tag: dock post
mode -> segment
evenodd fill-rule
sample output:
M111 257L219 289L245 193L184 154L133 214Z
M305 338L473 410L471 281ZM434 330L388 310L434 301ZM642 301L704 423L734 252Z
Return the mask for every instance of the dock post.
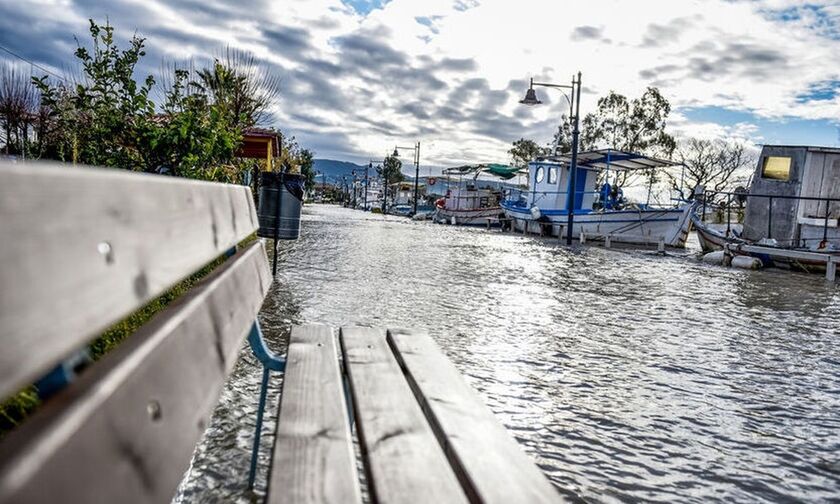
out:
M832 282L836 281L836 275L837 263L833 257L829 257L826 266L826 280Z
M610 234L606 234L605 237L605 248L611 248L611 236Z
M581 230L579 238L580 244L585 244L586 242L586 238L585 233Z
M665 248L664 237L660 237L657 246L657 252L661 253L665 253Z

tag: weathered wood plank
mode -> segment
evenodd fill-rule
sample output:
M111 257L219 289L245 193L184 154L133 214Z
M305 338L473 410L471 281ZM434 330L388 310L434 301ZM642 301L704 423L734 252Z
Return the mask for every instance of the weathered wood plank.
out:
M310 325L293 328L290 339L269 482L267 503L346 503L361 502L355 455L353 451L348 412L335 337L331 328L326 326Z
M358 433L368 472L368 481L373 501L380 503L448 503L467 502L466 497L388 345L383 330L367 328L352 327L341 329L341 342L352 393Z
M389 330L388 339L441 443L467 492L472 502L501 503L541 503L562 501L560 494L510 436L506 430L494 417L489 409L466 383L452 363L445 357L435 343L425 332L404 330Z
M263 244L256 242L227 261L189 293L165 309L53 399L0 444L0 503L78 502L169 502L188 465L196 444L203 434L226 377L235 363L242 342L253 322L272 281Z
M0 398L35 380L51 367L112 324L155 297L255 231L258 225L251 192L247 187L194 181L108 169L80 168L54 164L14 164L0 160L0 304Z

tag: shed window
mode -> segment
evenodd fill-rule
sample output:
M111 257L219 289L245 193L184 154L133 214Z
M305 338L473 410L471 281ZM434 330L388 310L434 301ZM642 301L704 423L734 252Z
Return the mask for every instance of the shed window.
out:
M775 180L790 181L791 158L789 157L768 156L764 160L762 171L762 178Z
M555 184L557 181L557 167L551 167L549 168L548 177L548 183L551 184Z
M536 171L535 177L535 181L536 183L540 183L544 181L545 175L545 169L543 166L539 166Z

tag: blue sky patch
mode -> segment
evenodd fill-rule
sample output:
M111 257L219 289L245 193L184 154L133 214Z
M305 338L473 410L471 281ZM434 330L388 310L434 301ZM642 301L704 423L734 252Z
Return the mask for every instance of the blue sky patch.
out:
M836 80L831 80L811 84L807 92L797 95L797 102L802 103L817 101L823 101L832 100L837 96L840 89L840 81Z
M840 145L840 125L839 121L803 119L791 117L775 119L762 118L750 112L733 110L720 107L701 107L697 108L682 108L678 110L691 122L710 122L728 126L733 126L740 123L746 123L754 125L758 128L754 135L762 137L757 143L764 144L835 146Z
M381 8L391 0L342 0L343 3L351 7L359 14L366 15L372 11Z
M799 6L789 7L782 9L765 9L761 10L765 16L772 20L787 22L797 22L808 21L809 28L822 35L835 40L840 40L840 19L837 15L832 13L826 6L813 4L805 4Z

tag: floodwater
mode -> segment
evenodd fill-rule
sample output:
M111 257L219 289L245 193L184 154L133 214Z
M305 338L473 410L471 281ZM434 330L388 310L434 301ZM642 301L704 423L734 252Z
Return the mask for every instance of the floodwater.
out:
M300 240L281 244L278 279L261 313L262 326L274 351L284 353L291 324L406 326L427 329L486 403L563 494L578 501L742 502L827 501L840 499L840 288L827 284L820 275L743 271L701 264L691 257L660 257L650 252L561 247L556 240L416 222L335 207L305 206ZM272 440L273 422L281 377L273 378L256 494L247 491L247 477L261 372L246 347L176 499L182 502L261 501Z

